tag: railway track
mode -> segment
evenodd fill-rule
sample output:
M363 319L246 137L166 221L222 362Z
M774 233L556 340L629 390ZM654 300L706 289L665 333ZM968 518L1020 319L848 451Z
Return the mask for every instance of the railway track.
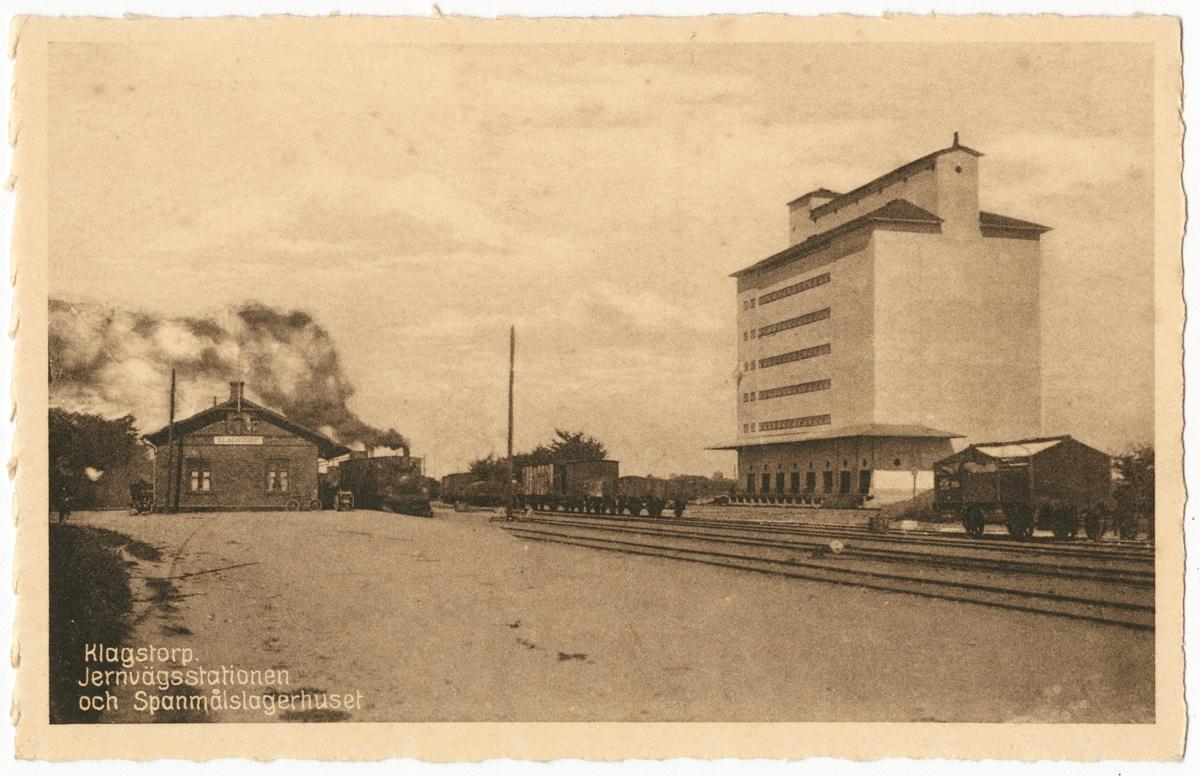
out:
M1040 559L1013 560L965 547L947 554L946 548L901 549L871 540L874 535L864 532L837 554L830 550L830 533L758 531L756 526L729 526L720 521L672 521L543 513L505 526L514 536L525 539L688 561L807 580L848 585L1147 630L1154 629L1153 568L1134 562L1114 566L1055 563Z
M1154 548L1145 544L1124 542L1099 545L1092 542L1069 543L1037 537L1031 540L1019 540L1000 535L977 539L925 529L885 534L871 534L866 527L831 524L794 523L766 520L762 521L726 519L680 518L667 517L657 518L554 512L536 512L540 516L552 515L577 519L623 521L628 523L716 528L743 528L784 535L815 536L844 539L869 537L872 541L900 544L911 544L917 540L930 545L961 547L1008 553L1015 557L1106 559L1153 562Z

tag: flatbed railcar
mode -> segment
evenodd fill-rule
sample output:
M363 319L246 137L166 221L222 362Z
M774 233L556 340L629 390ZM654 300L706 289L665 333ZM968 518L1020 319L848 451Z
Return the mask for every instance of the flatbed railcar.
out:
M987 524L1003 523L1012 537L1029 540L1035 529L1050 530L1059 539L1074 538L1082 525L1089 538L1096 539L1103 535L1108 523L1111 503L1111 458L1106 454L1066 435L973 445L934 464L934 508L940 513L960 520L969 536L981 537Z
M680 517L688 502L697 498L697 483L684 480L664 480L651 477L620 476L618 462L609 460L594 460L525 467L522 472L522 490L525 504L536 510L638 516L644 512L651 517L658 519L669 506Z

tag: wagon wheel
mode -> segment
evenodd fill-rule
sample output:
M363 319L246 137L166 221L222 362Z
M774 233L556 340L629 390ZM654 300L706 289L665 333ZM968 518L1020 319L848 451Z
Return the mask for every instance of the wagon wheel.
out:
M1069 505L1064 508L1063 520L1066 526L1067 538L1072 540L1077 536L1080 523L1078 509L1073 505Z
M297 499L292 499L287 502L286 509L293 512L300 510L300 503Z
M1102 507L1096 507L1085 512L1084 519L1084 526L1086 534L1090 540L1098 540L1104 535L1106 528L1106 510Z
M1027 506L1014 506L1005 509L1006 527L1010 535L1019 540L1026 540L1032 537L1034 526L1034 519Z
M315 498L309 501L308 508L309 511L321 511L323 505L319 499Z
M1071 532L1066 507L1059 506L1043 505L1037 512L1034 524L1040 524L1044 528L1049 528L1053 533L1056 540L1065 540L1070 538Z
M971 507L966 513L963 520L963 524L966 531L967 535L973 538L981 538L984 532L985 522L983 514L980 508L976 507Z

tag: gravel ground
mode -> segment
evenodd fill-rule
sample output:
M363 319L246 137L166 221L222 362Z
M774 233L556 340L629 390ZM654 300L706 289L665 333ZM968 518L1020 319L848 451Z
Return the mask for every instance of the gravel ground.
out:
M1153 722L1153 634L962 604L786 579L703 565L516 540L483 512L461 513L440 509L432 519L365 511L346 513L237 513L134 516L118 512L75 513L70 520L117 530L160 548L164 560L132 564L138 620L132 644L192 648L195 668L287 669L289 684L275 683L279 693L351 694L354 707L325 718L366 721L760 721ZM231 723L322 718L220 709L198 719ZM132 688L119 688L122 707L109 721L139 722L169 718L132 709Z

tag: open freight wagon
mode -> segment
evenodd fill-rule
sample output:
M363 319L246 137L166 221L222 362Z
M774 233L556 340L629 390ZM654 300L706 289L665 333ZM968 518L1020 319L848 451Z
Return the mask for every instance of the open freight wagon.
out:
M594 460L526 467L521 471L525 504L539 511L558 511L639 516L643 511L652 518L660 518L669 505L677 516L681 516L687 503L698 498L698 484L688 480L664 480L651 477L619 476L619 462L607 460Z
M987 523L1004 523L1012 537L1030 539L1035 528L1052 531L1058 539L1074 538L1081 524L1090 538L1096 539L1103 535L1109 519L1111 479L1111 460L1109 456L1068 436L1042 438L973 445L934 464L934 508L941 513L949 513L961 521L968 535L980 538Z

